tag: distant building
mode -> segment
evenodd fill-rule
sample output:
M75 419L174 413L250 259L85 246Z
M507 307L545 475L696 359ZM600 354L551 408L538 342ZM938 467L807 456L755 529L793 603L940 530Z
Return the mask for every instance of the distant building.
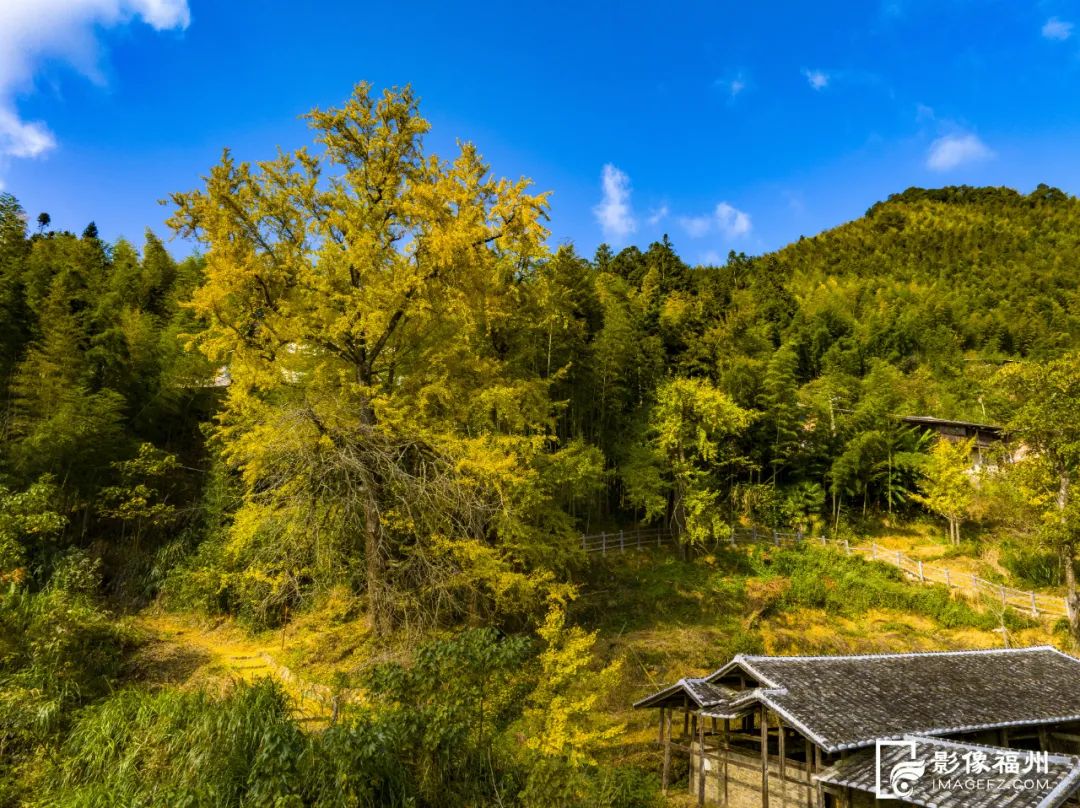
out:
M982 468L990 462L990 448L1004 441L1004 432L1002 427L970 422L943 419L927 416L903 416L900 421L952 442L960 442L974 439L971 456L972 467L977 470Z
M794 657L738 656L707 677L684 679L637 702L634 707L659 709L664 789L669 788L677 759L689 767L689 788L699 804L758 807L856 808L896 805L1047 808L1080 805L1080 672L1080 661L1049 646L1016 649L848 656Z

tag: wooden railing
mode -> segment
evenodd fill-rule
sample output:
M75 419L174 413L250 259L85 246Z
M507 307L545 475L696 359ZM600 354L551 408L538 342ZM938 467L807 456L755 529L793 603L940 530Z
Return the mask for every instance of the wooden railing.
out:
M610 552L623 552L627 550L661 546L675 541L674 536L671 530L665 527L646 527L581 536L581 547L587 553L597 553L605 555Z
M908 557L902 551L885 549L872 542L868 545L852 546L845 540L842 544L845 553L849 555L858 554L873 560L890 564L898 568L907 576L921 582L942 584L949 588L972 594L988 596L1005 607L1010 607L1034 616L1046 615L1062 617L1068 614L1065 598L1017 589L984 579L973 573L961 573L948 568Z
M905 555L902 551L885 549L872 542L867 545L853 545L847 540L831 540L826 537L808 537L799 532L781 531L765 528L739 526L734 528L724 543L732 545L771 544L775 546L800 546L810 541L834 548L848 556L855 555L895 566L906 576L924 583L942 584L952 590L975 596L987 596L1007 608L1012 608L1035 617L1041 616L1062 617L1068 614L1065 598L1017 589L984 579L974 574L962 573ZM587 553L604 555L676 543L672 530L665 527L644 527L581 536L581 547Z

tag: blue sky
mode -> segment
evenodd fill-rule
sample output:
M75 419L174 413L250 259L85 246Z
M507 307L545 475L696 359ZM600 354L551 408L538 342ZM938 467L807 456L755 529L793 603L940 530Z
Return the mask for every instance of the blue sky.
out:
M668 232L680 253L691 262L716 260L730 249L759 253L858 216L873 202L912 185L988 184L1030 189L1041 181L1080 193L1080 27L1078 3L1011 0L864 0L860 2L516 3L307 3L188 0L4 0L0 5L0 184L19 198L31 217L48 210L56 227L79 230L93 218L106 238L139 238L147 225L163 234L167 209L156 203L171 191L193 188L227 145L243 159L260 159L308 141L301 113L344 100L359 79L383 87L411 82L433 127L428 149L450 156L456 138L475 141L498 175L532 177L539 189L552 191L552 243L571 241L588 256L601 241L644 246Z

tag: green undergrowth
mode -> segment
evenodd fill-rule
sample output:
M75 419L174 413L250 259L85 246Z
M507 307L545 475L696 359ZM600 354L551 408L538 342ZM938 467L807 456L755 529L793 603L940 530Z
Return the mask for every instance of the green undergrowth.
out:
M780 576L790 582L777 601L776 608L799 606L822 609L830 613L852 617L862 614L873 608L891 609L932 618L946 628L969 628L990 631L1003 625L1013 630L1031 627L1034 622L1013 610L998 611L977 608L964 599L953 596L945 586L920 584L906 581L899 570L891 566L846 556L831 550L808 546L798 550L753 550L748 558L760 577Z
M372 705L344 708L332 725L318 732L305 731L292 714L287 693L271 679L237 683L224 691L125 688L80 711L67 735L36 768L36 779L23 804L54 808L96 808L100 806L229 806L414 808L473 805L513 805L529 808L552 805L645 808L656 805L656 783L641 770L623 766L601 766L590 756L579 757L521 741L542 735L533 724L547 716L532 709L539 680L551 681L543 650L525 636L504 636L491 629L472 629L423 645L409 664L390 662L373 667L363 681Z
M833 615L855 618L874 609L888 609L929 618L948 628L965 628L992 631L1004 624L1009 629L1029 628L1035 623L1014 610L985 608L953 595L943 586L908 582L896 568L812 545L794 549L764 547L724 551L683 561L671 554L658 551L609 557L591 567L576 611L580 621L608 635L673 625L714 627L727 622L761 618L803 608L819 609ZM737 638L733 645L746 645L745 638Z

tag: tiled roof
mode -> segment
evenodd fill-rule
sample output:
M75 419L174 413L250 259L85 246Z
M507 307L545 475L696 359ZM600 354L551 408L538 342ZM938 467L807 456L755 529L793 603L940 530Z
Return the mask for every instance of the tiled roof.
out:
M943 419L930 416L905 416L900 419L906 423L930 426L955 427L960 427L998 434L1000 434L1003 430L1001 426L962 421Z
M1028 771L1027 751L975 745L925 737L906 736L915 748L904 746L883 747L881 759L882 787L893 789L894 799L905 803L933 808L1053 808L1062 804L1080 787L1080 759L1064 755L1048 755L1046 769ZM850 788L877 795L878 771L875 749L866 749L855 753L815 777L823 783ZM985 762L992 770L968 775L964 754L981 752L986 755ZM1018 755L1021 774L1004 774L992 767L1005 755ZM910 778L901 777L899 787L894 787L889 776L898 766L914 761L922 770L916 769ZM953 757L950 766L957 766L957 772L936 774L933 764L935 753ZM910 789L905 792L904 781Z
M742 693L723 686L709 682L703 678L685 678L635 703L634 707L652 707L665 706L685 696L698 710L718 710L720 715L724 713L726 707L731 700L741 697Z
M768 685L760 698L829 750L868 746L878 739L917 735L946 735L986 728L1080 720L1080 661L1049 647L977 651L825 657L738 657L733 662Z
M873 745L876 739L898 738L908 735L949 735L989 728L1080 721L1080 661L1050 647L929 653L815 657L738 656L703 681L715 685L728 674L741 669L759 684L752 691L721 690L711 696L694 694L700 680L684 680L635 704L642 708L670 705L672 696L684 692L705 715L732 716L756 703L765 703L825 750L836 751Z

